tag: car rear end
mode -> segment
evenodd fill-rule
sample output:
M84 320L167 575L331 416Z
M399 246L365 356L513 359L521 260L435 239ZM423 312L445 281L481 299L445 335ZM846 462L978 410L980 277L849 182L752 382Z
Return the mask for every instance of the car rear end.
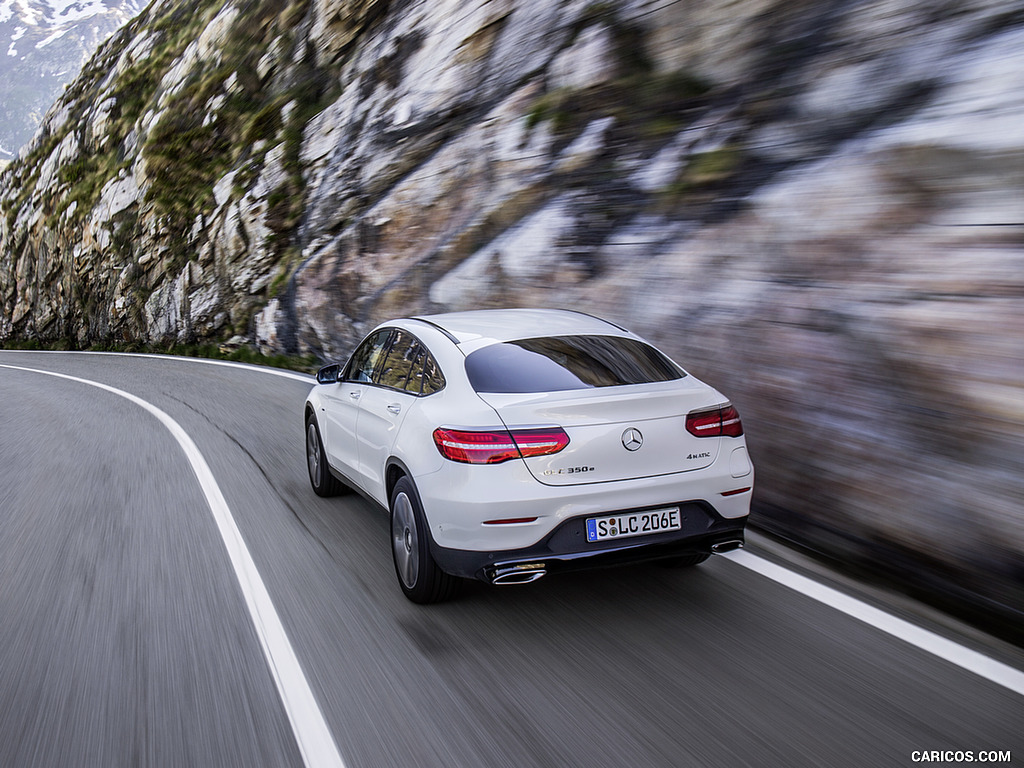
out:
M468 383L478 399L494 410L491 424L444 423L432 432L435 448L444 460L428 482L420 482L420 494L430 522L436 561L448 572L498 583L523 583L551 571L706 553L742 544L754 478L739 415L720 393L691 376L637 337L605 326L602 333L568 334L496 341L482 337L463 345Z

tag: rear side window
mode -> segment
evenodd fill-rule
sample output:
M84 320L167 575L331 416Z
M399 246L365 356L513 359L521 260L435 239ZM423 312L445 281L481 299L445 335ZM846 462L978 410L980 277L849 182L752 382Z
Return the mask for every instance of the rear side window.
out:
M682 378L685 374L662 354L647 344L630 338L586 335L534 338L498 343L473 352L465 359L468 379L476 392L507 393L525 393L568 390L658 382Z
M395 390L404 391L417 396L432 394L444 388L446 382L434 358L419 340L409 332L401 329L382 329L366 339L356 350L346 368L344 380L365 382Z
M421 343L413 338L409 350L404 353L403 360L409 364L402 363L402 369L406 371L392 382L382 380L381 383L397 389L402 389L414 395L428 395L438 391L444 387L445 381L434 359ZM386 365L390 365L395 352L388 356ZM401 348L396 345L396 349Z
M435 359L428 352L424 359L424 363L422 373L422 395L432 394L443 389L446 383L445 379Z
M378 366L372 377L372 382L392 389L405 390L415 381L416 391L419 392L416 365L422 366L421 348L417 340L410 334L401 330L394 330L384 347L385 357Z

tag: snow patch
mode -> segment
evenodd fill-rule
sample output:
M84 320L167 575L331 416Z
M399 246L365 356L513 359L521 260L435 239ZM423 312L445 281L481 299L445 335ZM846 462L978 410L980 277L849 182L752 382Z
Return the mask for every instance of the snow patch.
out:
M28 28L18 26L11 37L11 43L6 54L9 56L14 57L18 55L16 44L25 34Z
M90 2L80 3L73 0L69 2L62 2L62 0L50 0L52 14L47 20L50 25L64 24L82 21L99 15L111 12L100 0L94 0Z
M63 29L59 29L51 34L43 40L35 44L35 48L38 50L43 48L52 42L64 36L71 28L65 28Z
M34 8L25 0L16 0L18 8L18 15L20 20L30 26L37 26L40 22L40 14L38 10Z

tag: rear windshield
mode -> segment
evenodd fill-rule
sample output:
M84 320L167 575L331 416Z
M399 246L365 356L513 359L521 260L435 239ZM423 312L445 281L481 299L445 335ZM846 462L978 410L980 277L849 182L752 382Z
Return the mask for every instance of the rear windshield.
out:
M666 381L682 378L685 374L662 354L643 342L623 337L586 335L534 338L498 343L473 352L466 358L466 370L471 384L477 392L502 393L526 393L580 389Z

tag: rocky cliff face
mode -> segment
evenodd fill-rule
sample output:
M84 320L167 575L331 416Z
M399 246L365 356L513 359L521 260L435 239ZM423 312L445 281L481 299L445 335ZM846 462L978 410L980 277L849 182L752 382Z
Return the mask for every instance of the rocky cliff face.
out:
M571 306L624 322L731 395L743 414L758 469L760 518L843 556L869 557L1022 610L1024 457L1024 53L1024 2L917 3L901 0L816 2L632 0L618 3L524 0L418 3L399 0L252 0L157 2L102 49L51 112L25 154L1 176L0 338L70 339L74 344L240 339L271 349L338 358L375 322L395 314L506 305Z

